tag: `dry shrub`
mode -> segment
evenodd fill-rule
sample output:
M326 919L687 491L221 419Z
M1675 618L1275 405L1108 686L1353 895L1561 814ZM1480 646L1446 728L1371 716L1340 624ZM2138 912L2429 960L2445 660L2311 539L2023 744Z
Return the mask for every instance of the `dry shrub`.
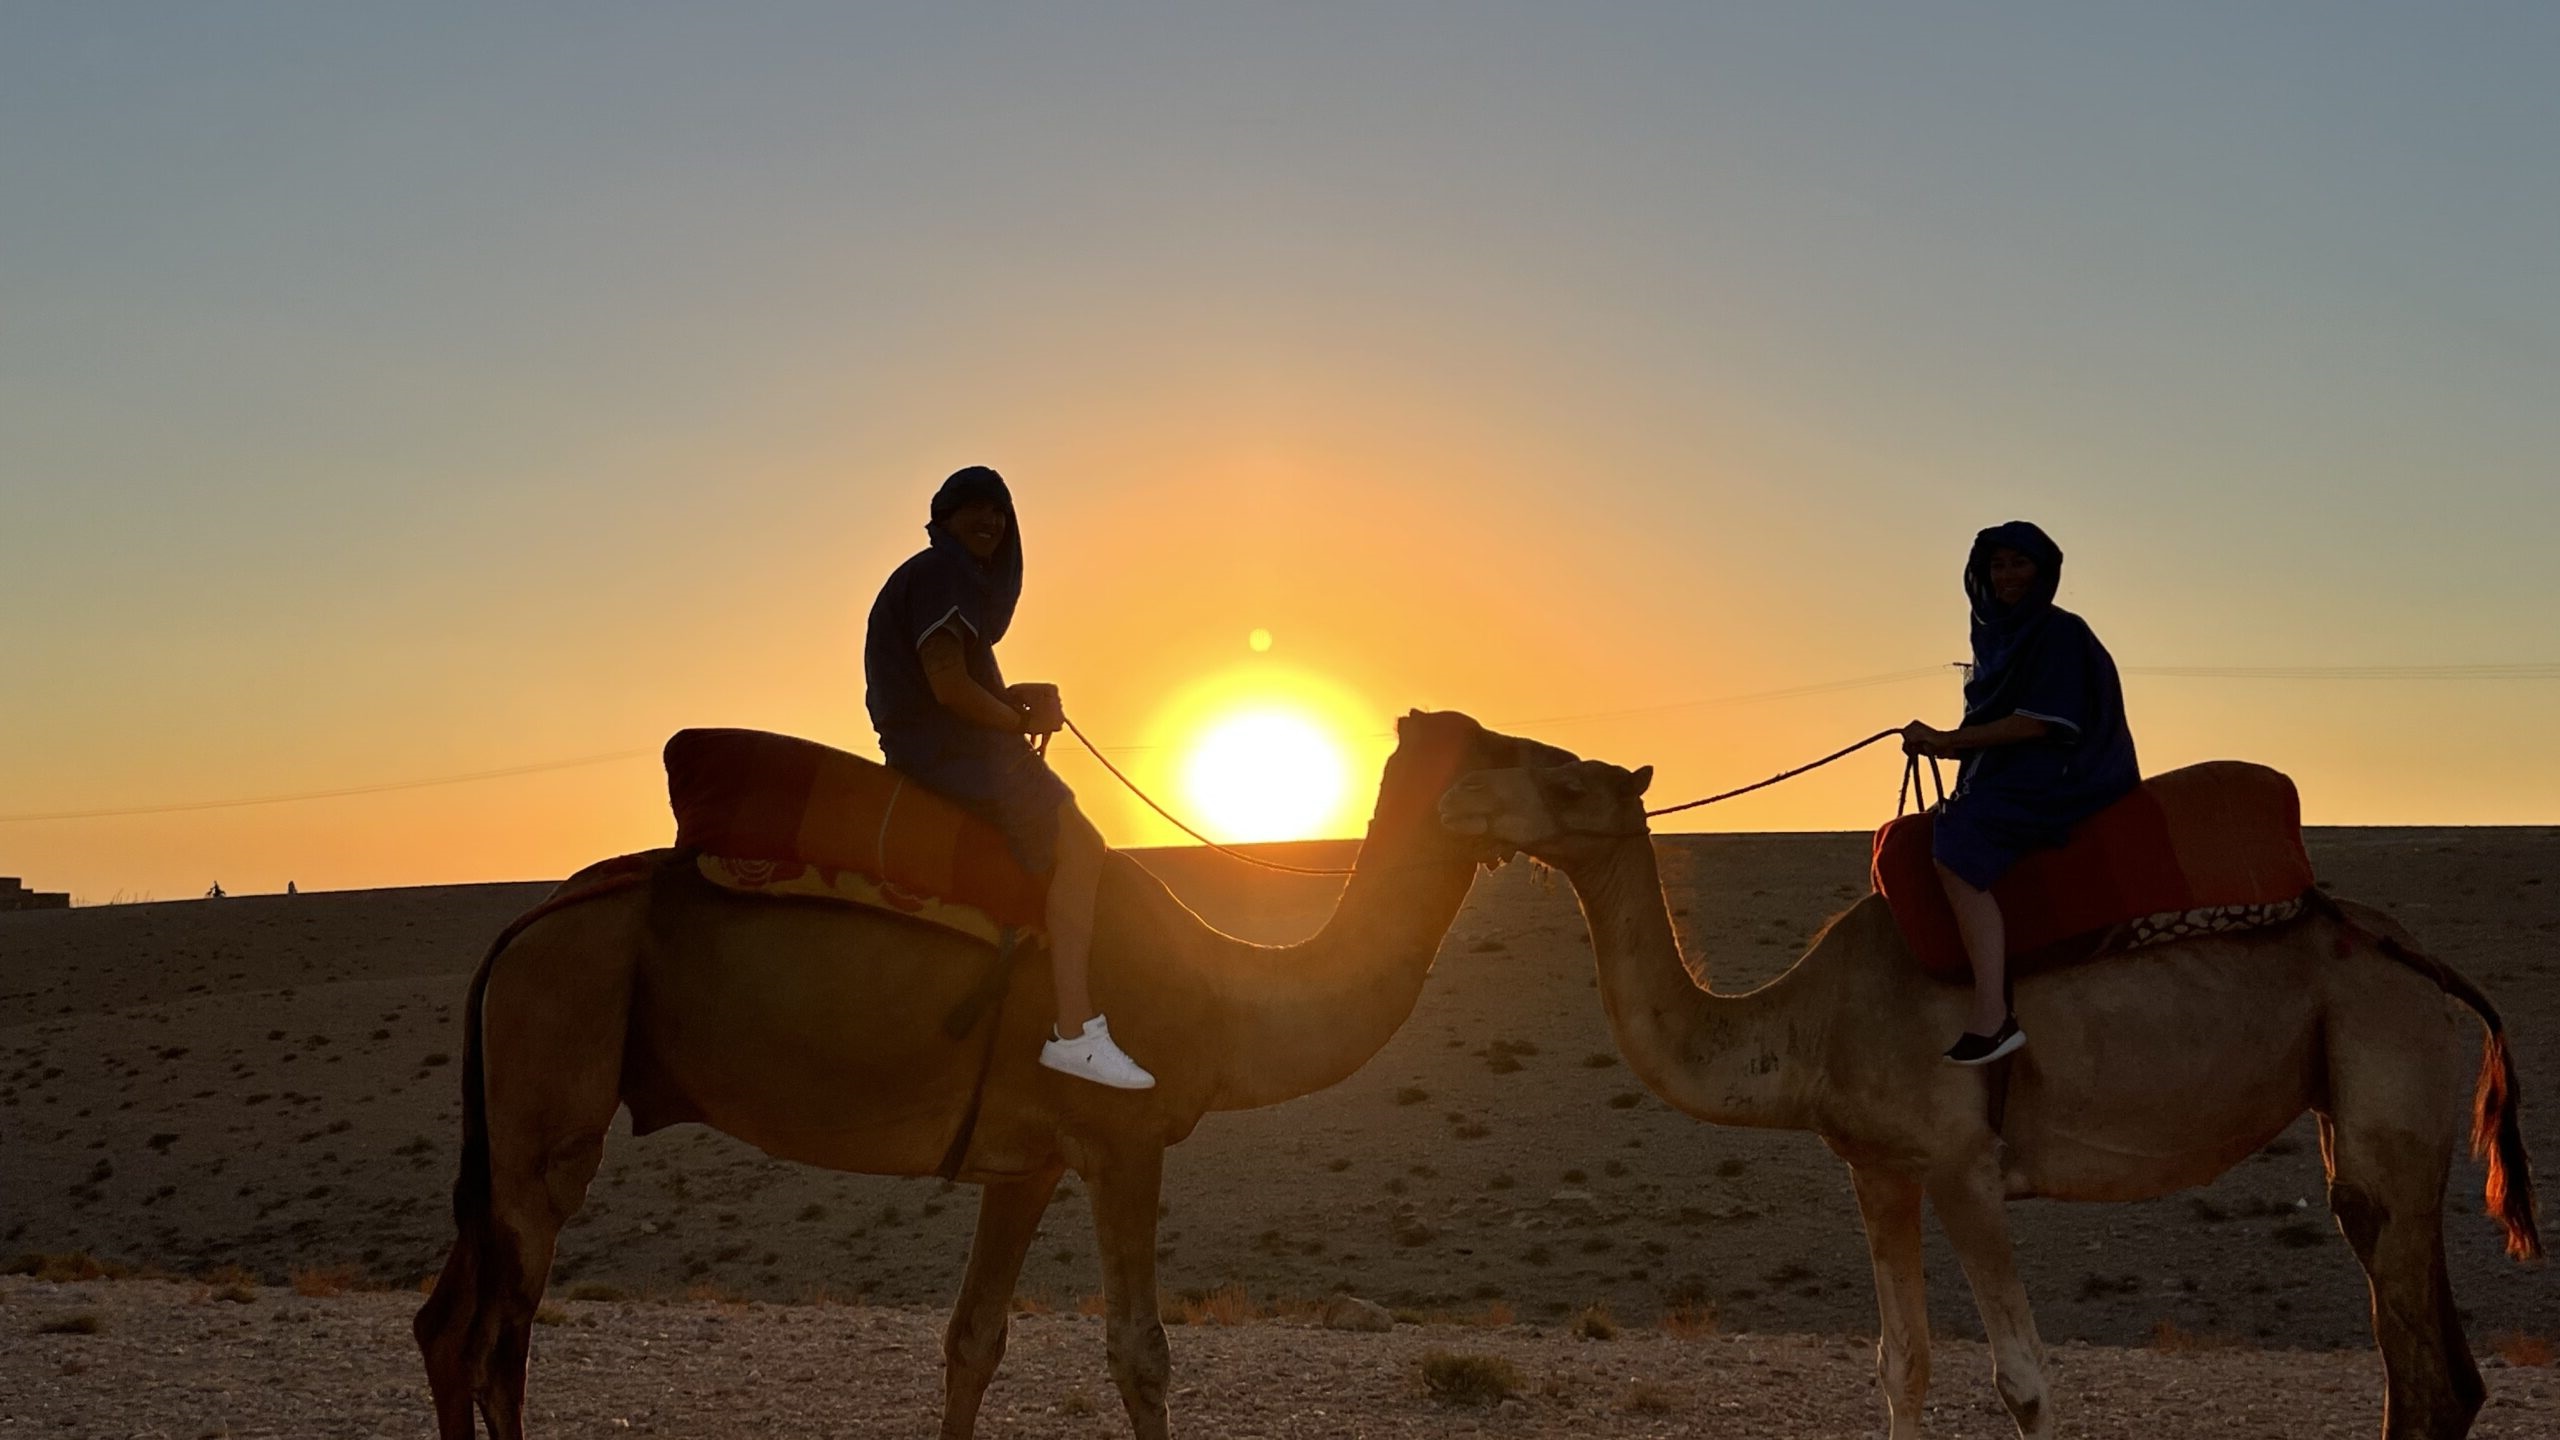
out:
M2508 1332L2497 1337L2491 1342L2493 1350L2511 1366L2519 1368L2544 1368L2554 1364L2554 1344L2552 1338L2519 1332Z
M288 1284L297 1295L312 1298L334 1297L359 1287L362 1277L360 1269L353 1265L340 1264L331 1266L293 1268L288 1271Z
M1435 1349L1424 1353L1419 1362L1420 1377L1430 1398L1441 1403L1461 1405L1489 1405L1521 1393L1525 1383L1516 1367L1504 1357L1462 1353Z
M1017 1291L1010 1301L1011 1313L1019 1315L1043 1315L1051 1313L1053 1307L1045 1297L1033 1292Z
M690 1301L732 1306L742 1306L750 1303L749 1298L743 1293L728 1287L707 1281L700 1281L688 1287L683 1293L683 1298Z
M1632 1385L1619 1402L1621 1409L1635 1413L1654 1416L1668 1415L1680 1408L1681 1397L1677 1391L1652 1382L1638 1381Z
M236 1264L225 1264L205 1271L198 1277L205 1284L216 1287L233 1286L256 1286L259 1278L252 1272Z
M43 1282L62 1283L124 1278L132 1273L131 1267L118 1262L100 1260L85 1251L59 1253L30 1252L19 1255L6 1267L6 1273L28 1276Z
M1714 1306L1703 1299L1690 1299L1674 1304L1665 1311L1660 1320L1661 1328L1674 1337L1684 1339L1698 1339L1715 1335L1718 1331L1718 1319Z
M534 1320L537 1325L556 1326L568 1323L569 1319L568 1312L559 1304L546 1302L540 1305L535 1313Z
M1573 1324L1571 1332L1587 1340L1606 1341L1615 1339L1619 1333L1620 1327L1604 1304L1594 1303L1582 1311Z
M2242 1342L2234 1336L2186 1331L2169 1318L2163 1318L2155 1323L2149 1342L2152 1349L2167 1353L2184 1353L2241 1348Z
M1516 1309L1506 1301L1497 1299L1488 1304L1475 1323L1487 1328L1499 1328L1509 1326L1517 1322Z
M619 1302L628 1298L626 1292L613 1285L595 1282L581 1282L569 1288L567 1298L574 1301L587 1302Z
M39 1334L90 1335L98 1333L102 1327L101 1319L94 1313L83 1312L65 1316L39 1324L34 1331Z
M1262 1318L1264 1314L1241 1283L1231 1283L1196 1298L1185 1297L1180 1303L1182 1322L1187 1325L1240 1326Z
M1079 1315L1090 1318L1099 1318L1108 1314L1108 1305L1106 1297L1100 1293L1094 1293L1083 1296L1077 1303L1075 1312Z
M1090 1417L1098 1414L1098 1407L1091 1395L1082 1385L1076 1385L1069 1388L1061 1398L1057 1408L1061 1414L1074 1417Z

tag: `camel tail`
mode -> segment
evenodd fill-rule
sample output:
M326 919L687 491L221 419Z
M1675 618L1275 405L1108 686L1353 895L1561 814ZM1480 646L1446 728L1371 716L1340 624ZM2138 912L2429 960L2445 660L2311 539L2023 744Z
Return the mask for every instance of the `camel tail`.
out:
M462 1073L463 1139L460 1162L452 1194L454 1216L458 1229L466 1235L474 1233L487 1221L491 1200L491 1169L485 1093L485 1060L482 1031L487 982L493 963L522 928L521 922L509 926L495 941L472 977L467 994L464 1015L465 1035Z
M2517 1261L2539 1260L2544 1252L2537 1225L2534 1186L2520 1126L2518 1077L2507 1038L2493 1023L2485 1040L2482 1063L2475 1093L2471 1149L2486 1164L2485 1205L2506 1233L2506 1252Z
M2542 1258L2533 1180L2521 1130L2519 1080L2503 1022L2494 1004L2475 984L2443 962L2391 936L2375 933L2333 909L2332 914L2376 944L2387 956L2425 976L2477 1014L2485 1028L2482 1058L2474 1093L2470 1150L2485 1166L2484 1209L2504 1230L2506 1253L2520 1262Z

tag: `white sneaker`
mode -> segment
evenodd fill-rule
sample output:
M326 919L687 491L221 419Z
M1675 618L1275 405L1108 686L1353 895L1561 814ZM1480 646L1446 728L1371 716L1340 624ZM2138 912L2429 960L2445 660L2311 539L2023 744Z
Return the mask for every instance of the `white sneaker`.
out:
M1155 1078L1127 1055L1111 1038L1105 1017L1098 1014L1089 1019L1076 1037L1060 1038L1055 1035L1044 1044L1039 1060L1043 1066L1115 1089L1144 1090L1155 1086Z

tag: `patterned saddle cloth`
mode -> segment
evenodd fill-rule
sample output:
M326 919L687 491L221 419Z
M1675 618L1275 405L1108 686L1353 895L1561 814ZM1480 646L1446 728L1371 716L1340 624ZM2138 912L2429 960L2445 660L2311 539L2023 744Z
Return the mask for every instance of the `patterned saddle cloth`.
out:
M1045 883L1018 864L996 828L880 763L796 737L745 729L686 729L669 739L664 756L679 848L693 853L696 869L715 885L743 893L860 905L1001 944L1007 931L1038 931L1044 915Z
M2024 857L1992 890L2002 909L2013 967L2018 972L2172 940L2283 923L2299 914L2316 880L2301 836L2299 793L2282 772L2245 762L2215 760L2158 775L2078 828L2065 846ZM1931 857L1931 814L1898 817L1876 833L1872 876L1923 969L1944 979L1969 980L1972 971Z

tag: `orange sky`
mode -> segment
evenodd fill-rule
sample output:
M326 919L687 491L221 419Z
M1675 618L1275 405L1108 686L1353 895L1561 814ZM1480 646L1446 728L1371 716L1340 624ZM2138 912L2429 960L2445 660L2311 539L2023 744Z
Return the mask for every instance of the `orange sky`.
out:
M988 462L1016 485L1031 562L1008 673L1060 683L1080 723L1170 796L1181 697L1220 676L1314 675L1385 729L1416 705L1520 725L1545 740L1657 773L1664 801L1740 784L1913 716L1953 720L1954 674L1747 704L1659 707L1930 667L1964 653L1958 564L1974 528L2034 518L2069 552L2063 596L2116 651L2147 768L2234 755L2292 771L2315 824L2560 822L2560 682L2172 679L2154 667L2560 662L2560 409L2548 403L2560 338L2560 124L2533 37L2407 24L2013 16L1974 28L1880 11L1846 31L1817 14L1491 17L1419 6L1370 20L916 15L862 29L827 17L471 17L0 14L0 610L10 626L0 713L0 815L158 805L374 784L637 750L688 724L755 724L867 749L857 657L863 613L950 468ZM103 899L547 876L668 836L660 776L649 760L291 805L0 826L0 873ZM1879 753L1687 820L1718 829L1867 828L1889 811L1897 764ZM1058 764L1117 843L1170 838L1081 757Z

